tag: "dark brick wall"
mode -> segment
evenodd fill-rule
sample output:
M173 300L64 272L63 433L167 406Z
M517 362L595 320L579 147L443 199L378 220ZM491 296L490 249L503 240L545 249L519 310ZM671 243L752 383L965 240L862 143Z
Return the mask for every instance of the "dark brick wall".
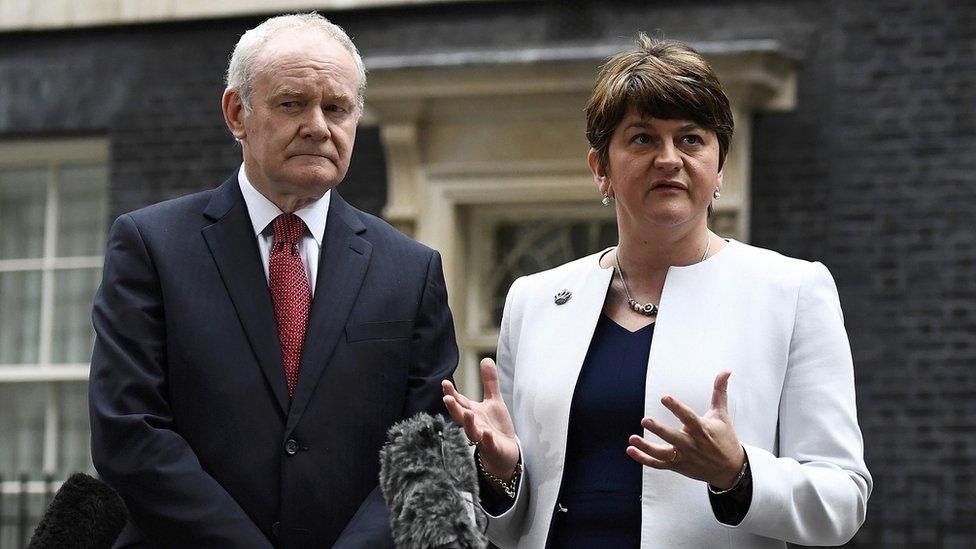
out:
M976 230L976 8L975 0L782 1L762 0L712 1L689 4L655 1L585 2L489 2L341 12L331 15L351 33L365 55L480 48L507 48L626 39L640 28L660 37L690 40L775 39L799 62L799 97L795 112L758 114L754 124L752 238L756 244L828 264L838 283L855 357L859 412L875 486L866 523L850 547L976 547ZM171 196L219 184L239 162L239 152L224 128L219 106L224 65L237 36L258 19L229 20L59 32L0 34L0 137L92 134L109 136L112 148L113 212L117 213ZM375 129L362 128L349 176L339 192L364 209L378 213L385 199L385 166Z
M0 34L0 139L76 135L104 136L109 140L111 153L111 217L149 204L221 184L241 162L241 152L226 129L219 106L227 60L240 33L256 23L253 19L53 32ZM386 197L385 166L377 128L360 127L350 172L338 189L352 204L379 215Z
M790 254L822 260L831 268L839 287L856 363L859 414L866 441L866 458L876 480L867 522L852 546L976 547L976 263L976 76L976 2L888 1L828 4L827 16L801 70L799 108L793 113L761 115L754 131L753 234L755 242Z

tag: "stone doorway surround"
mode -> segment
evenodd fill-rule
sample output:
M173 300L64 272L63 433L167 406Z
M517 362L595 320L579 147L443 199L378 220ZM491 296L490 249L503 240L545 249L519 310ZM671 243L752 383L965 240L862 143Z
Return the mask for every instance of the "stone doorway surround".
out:
M628 42L523 49L441 52L366 57L369 78L365 124L378 125L387 160L388 194L384 217L405 233L443 253L445 273L461 351L461 363L456 377L461 388L479 387L477 360L491 334L474 325L467 296L477 277L466 260L470 239L487 237L470 224L471 213L481 207L528 204L577 206L597 203L600 198L587 168L584 107L600 64L608 56L628 48ZM712 64L732 101L736 130L725 169L723 197L715 206L719 214L730 214L732 236L747 242L749 237L751 130L754 112L792 110L796 101L796 61L772 39L692 43Z

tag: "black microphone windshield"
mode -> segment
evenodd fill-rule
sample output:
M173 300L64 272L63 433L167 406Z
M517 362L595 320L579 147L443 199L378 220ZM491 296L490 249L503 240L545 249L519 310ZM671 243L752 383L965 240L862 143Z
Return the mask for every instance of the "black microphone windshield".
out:
M30 549L64 548L83 549L110 549L127 522L127 512L123 502L117 493L104 482L82 473L76 473L66 480L56 494L37 527L28 547Z
M433 417L421 412L412 418L397 423L388 432L388 441L380 452L380 486L390 511L391 525L394 540L398 548L427 548L456 547L460 549L483 549L487 543L484 533L487 519L478 505L478 479L467 438L458 426L439 415Z

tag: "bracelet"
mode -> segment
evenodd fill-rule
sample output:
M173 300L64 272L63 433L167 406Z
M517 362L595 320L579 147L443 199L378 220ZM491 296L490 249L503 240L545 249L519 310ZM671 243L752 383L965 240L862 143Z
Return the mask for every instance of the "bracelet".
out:
M733 491L739 488L749 468L749 462L747 458L743 464L743 465L733 483L729 488L722 490L715 489L711 484L707 484L708 490L712 495L722 495Z
M493 485L502 490L509 499L514 499L516 495L516 491L519 479L523 469L520 455L511 479L507 482L487 471L484 466L480 453L476 451L475 454L478 471L481 475Z

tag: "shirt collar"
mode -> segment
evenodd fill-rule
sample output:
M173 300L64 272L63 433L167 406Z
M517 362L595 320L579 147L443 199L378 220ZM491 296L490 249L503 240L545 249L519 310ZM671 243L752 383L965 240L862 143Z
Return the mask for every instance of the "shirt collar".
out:
M239 183L252 224L255 236L261 235L271 222L283 212L275 204L253 187L248 178L243 163L238 173ZM299 217L303 220L317 244L321 247L331 198L331 188L321 198L294 212Z

